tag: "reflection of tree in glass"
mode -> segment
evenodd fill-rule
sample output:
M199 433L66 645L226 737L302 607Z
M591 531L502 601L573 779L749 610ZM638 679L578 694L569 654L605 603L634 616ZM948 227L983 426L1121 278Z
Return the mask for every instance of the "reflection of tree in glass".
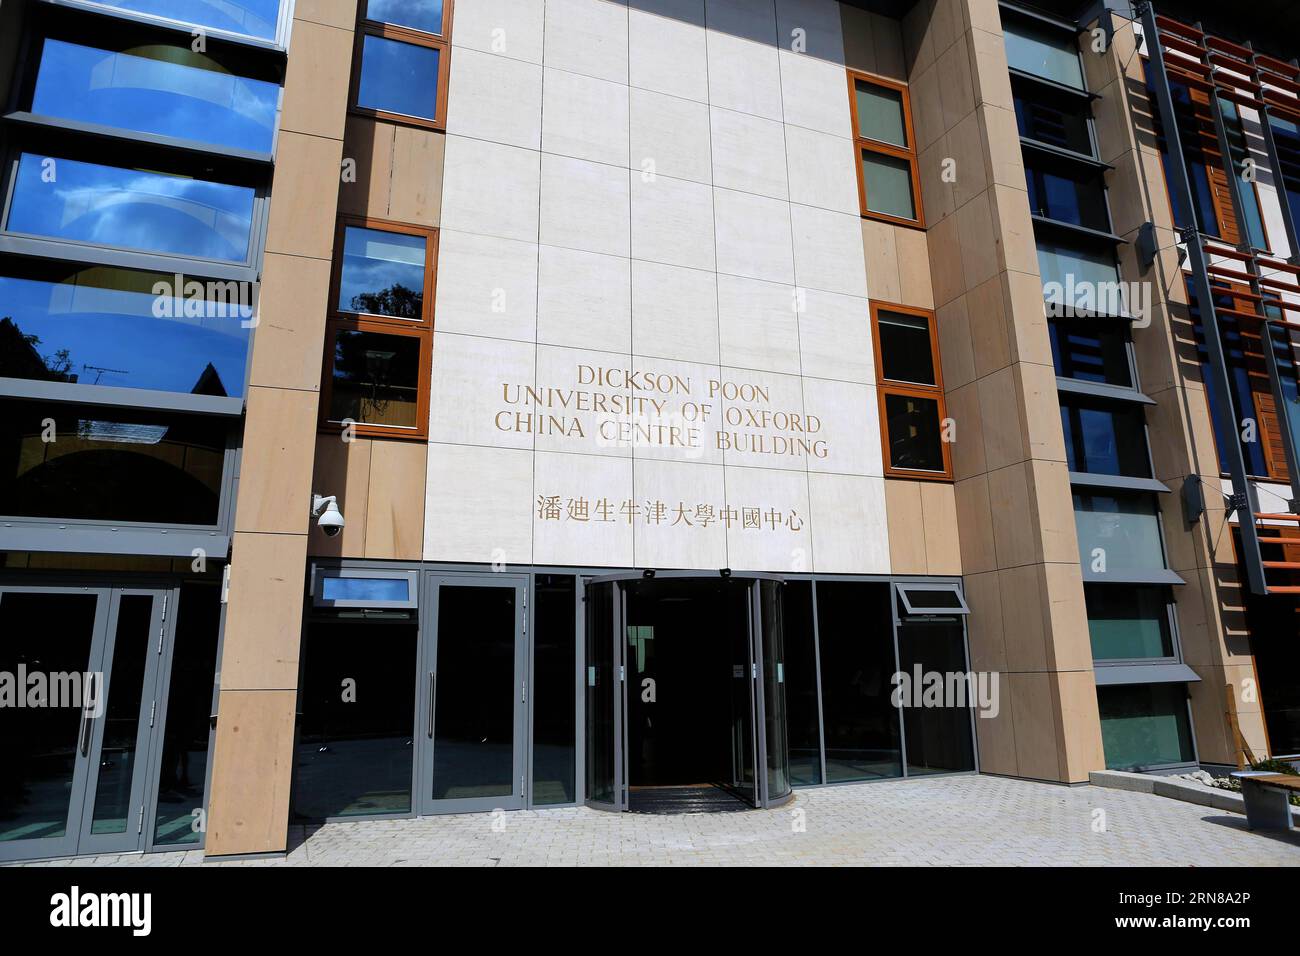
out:
M42 356L38 350L42 340L37 335L24 333L11 317L0 318L0 376L60 382L75 382L77 378L71 371L74 365L67 348L56 350L52 355Z
M358 411L364 418L370 418L372 413L380 418L386 417L390 402L404 400L400 393L404 385L413 386L417 379L418 348L414 354L400 346L407 340L400 337L353 331L340 333L337 338L334 372L336 386L345 384L347 392L356 396Z
M382 291L356 294L351 301L351 311L370 314L415 319L421 319L423 295L422 291L416 291L397 283Z

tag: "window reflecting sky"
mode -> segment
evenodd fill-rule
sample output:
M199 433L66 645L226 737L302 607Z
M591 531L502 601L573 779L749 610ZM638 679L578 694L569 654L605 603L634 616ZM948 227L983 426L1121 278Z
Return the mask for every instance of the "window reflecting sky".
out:
M252 188L140 170L131 170L65 159L23 154L20 160L17 183L6 228L14 232L178 255L242 262L248 258L255 194Z
M367 34L364 40L358 106L435 120L438 86L439 50Z
M280 0L100 0L107 5L130 11L150 14L265 39L274 39L279 13Z
M239 308L199 299L176 308L175 300L160 303L159 311L191 313L174 317L155 317L155 281L174 282L173 277L93 268L60 282L0 276L0 376L49 381L77 381L81 383L179 392L243 396L250 328L244 328Z
M442 31L443 0L368 0L366 14L369 20L389 23L440 35Z
M387 232L359 227L348 227L346 231L338 306L341 311L359 312L419 320L422 314L423 290L425 271L426 243L425 237Z
M34 113L260 151L271 151L279 89L274 83L226 74L211 60L169 47L141 48L144 52L192 61L193 66L145 56L111 52L52 39L45 40L32 106Z

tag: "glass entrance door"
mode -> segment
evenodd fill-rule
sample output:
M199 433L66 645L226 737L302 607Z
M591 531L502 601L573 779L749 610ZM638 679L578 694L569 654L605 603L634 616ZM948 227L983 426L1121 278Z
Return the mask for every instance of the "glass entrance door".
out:
M600 810L628 810L630 793L642 805L642 789L693 790L698 799L701 784L710 784L755 807L781 804L789 795L781 615L781 580L736 574L722 579L700 575L659 575L650 579L638 574L594 578L586 586L585 737L585 803Z
M525 755L526 674L525 635L527 580L523 577L499 575L482 576L429 574L425 586L425 605L431 608L432 627L423 640L420 706L420 757L418 775L421 785L422 812L431 813L523 808Z
M21 859L141 849L144 843L145 805L161 654L165 643L165 606L171 592L156 589L0 586L0 674L10 690L0 689L0 807L0 859Z

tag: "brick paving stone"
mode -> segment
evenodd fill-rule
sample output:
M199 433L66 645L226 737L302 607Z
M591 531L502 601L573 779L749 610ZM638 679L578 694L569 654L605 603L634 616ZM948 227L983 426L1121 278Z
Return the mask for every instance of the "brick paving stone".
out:
M342 866L815 865L1300 866L1300 837L1278 837L1249 832L1242 816L1152 795L1082 786L1073 788L997 777L974 775L834 786L797 791L794 802L778 809L735 813L660 816L608 813L582 807L507 813L504 830L493 830L492 814L462 814L403 820L361 821L291 829L291 852L257 861L213 861L203 865ZM201 863L201 853L193 851L102 856L75 861L82 866L192 866ZM795 832L796 809L806 830ZM67 861L47 861L28 865L66 865Z

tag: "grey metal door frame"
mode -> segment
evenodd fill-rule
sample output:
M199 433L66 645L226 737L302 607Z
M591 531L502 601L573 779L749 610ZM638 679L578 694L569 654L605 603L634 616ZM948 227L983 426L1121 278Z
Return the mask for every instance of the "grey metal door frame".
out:
M419 814L436 814L524 808L528 742L526 677L528 662L526 625L528 613L529 578L525 575L501 574L480 574L430 571L424 574L420 604L419 696L417 700L416 771L417 787L415 805ZM435 799L432 792L433 770L437 759L435 720L439 677L438 652L438 631L441 587L445 586L511 589L515 591L515 622L512 775L511 794L498 796L443 799Z
M114 587L112 591L102 667L107 703L113 692L112 668L121 597L137 595L153 597L145 650L146 657L137 714L137 728L129 805L124 832L99 834L93 833L93 819L100 774L92 772L88 779L81 823L81 838L77 851L78 855L135 851L143 849L146 842L144 824L153 814L151 791L156 794L154 766L155 735L160 739L162 724L157 719L161 665L165 651L172 639L171 629L176 615L167 613L167 609L174 599L172 590L152 587ZM102 717L95 720L91 770L99 770L105 758L103 751L106 722Z
M119 834L92 834L92 824L104 733L104 718L84 710L76 744L68 812L62 837L0 842L0 862L139 850L145 846L144 819L152 816L155 738L157 729L155 703L164 649L171 645L170 623L164 615L164 605L174 593L169 585L142 582L119 586L108 584L68 585L35 581L0 584L0 602L6 593L37 594L95 594L97 601L89 654L84 671L103 684L95 690L106 707L113 691L112 676L114 641L121 596L148 595L154 598L146 647L147 656L140 694L135 755L126 830Z

